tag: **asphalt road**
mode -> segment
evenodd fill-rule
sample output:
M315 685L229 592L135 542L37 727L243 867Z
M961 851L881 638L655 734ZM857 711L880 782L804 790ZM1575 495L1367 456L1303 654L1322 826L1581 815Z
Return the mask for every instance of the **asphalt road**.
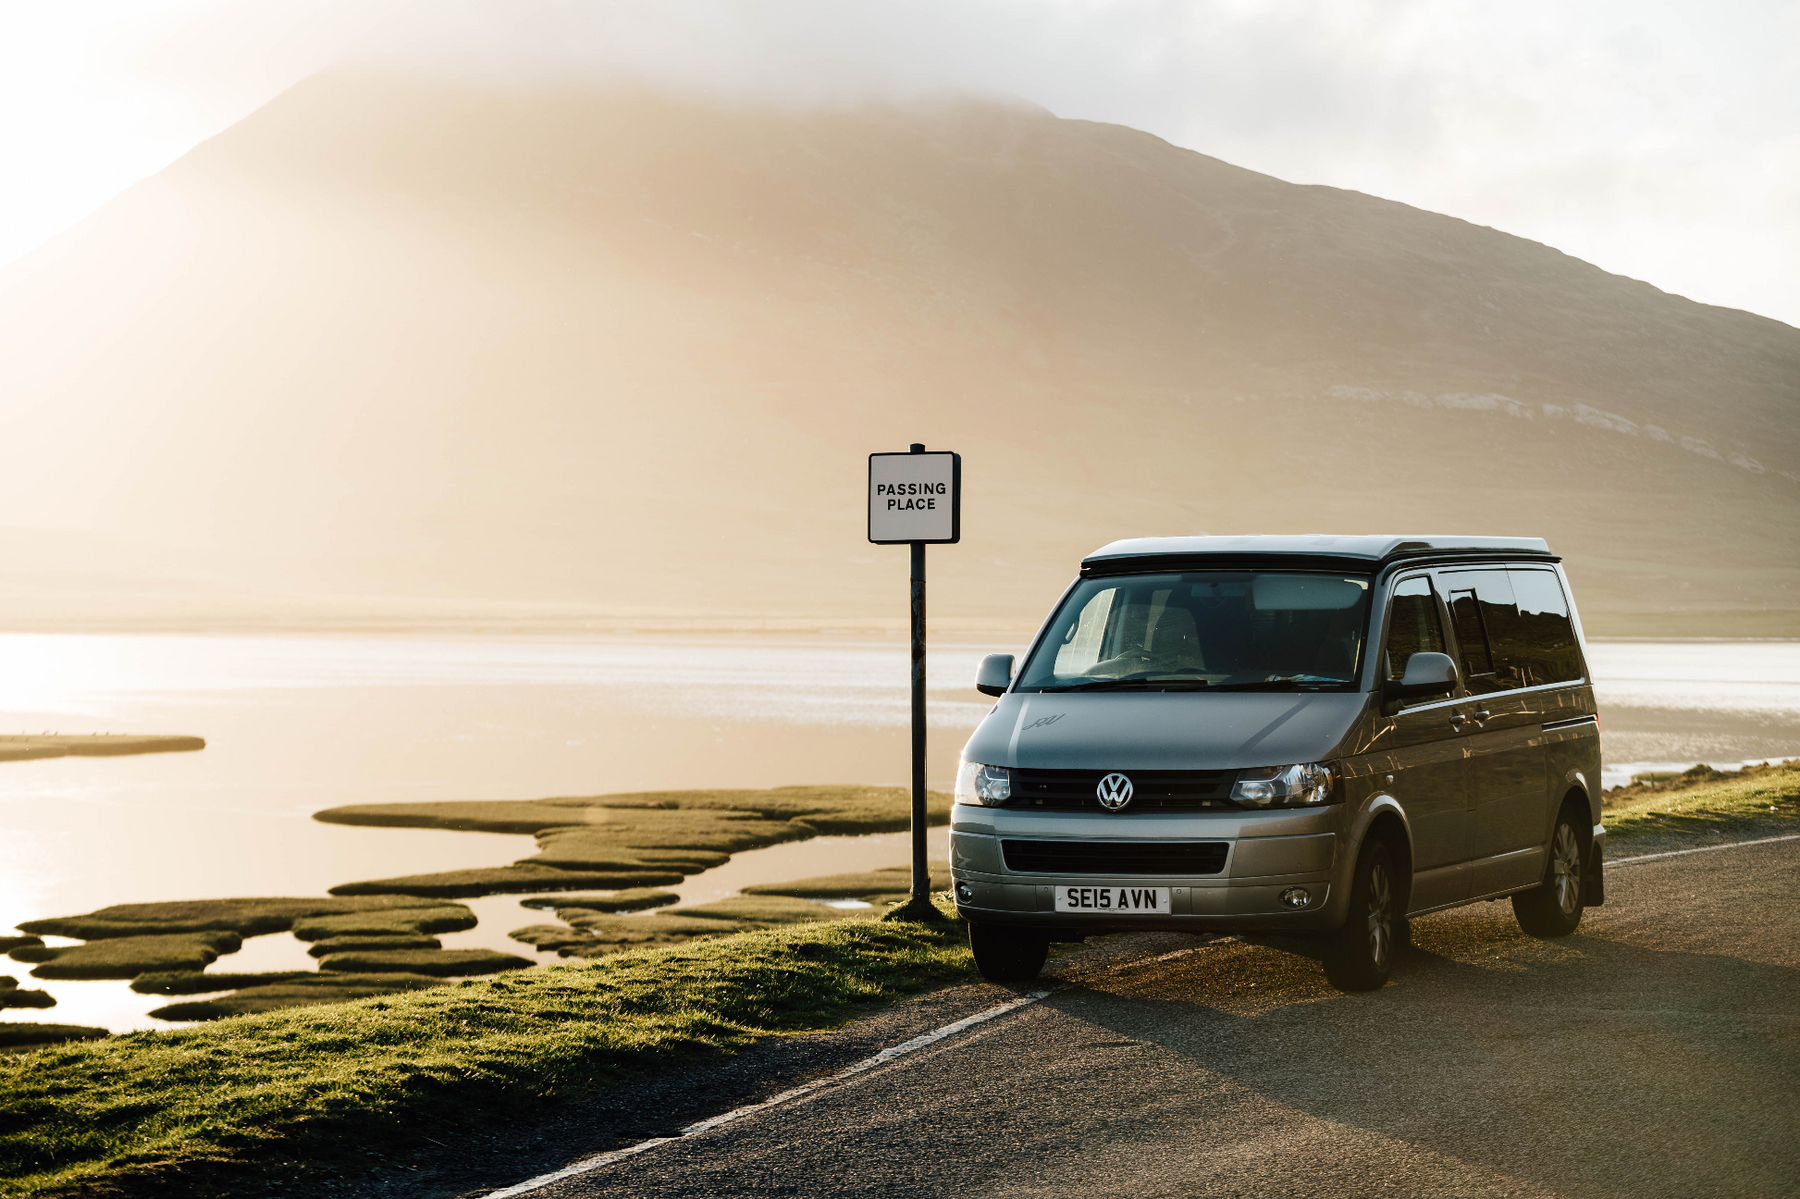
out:
M1354 997L1332 991L1303 945L1151 936L1112 940L1053 962L1050 997L849 1081L534 1191L542 1199L612 1196L1314 1196L1798 1196L1800 1183L1800 841L1652 861L1609 872L1609 904L1589 912L1576 936L1549 942L1523 936L1504 901L1422 919L1387 988ZM940 1022L1008 999L1007 988L969 987L932 1009ZM567 1146L566 1161L622 1142Z

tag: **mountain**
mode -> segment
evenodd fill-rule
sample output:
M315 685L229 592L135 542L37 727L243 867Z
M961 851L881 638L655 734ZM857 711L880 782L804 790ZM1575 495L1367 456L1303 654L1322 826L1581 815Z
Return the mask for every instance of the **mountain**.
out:
M964 543L931 551L932 614L945 622L1031 626L1089 549L1120 536L1188 532L1410 531L1543 535L1567 558L1591 633L1691 635L1800 634L1800 330L1749 313L1696 304L1508 234L1350 191L1288 184L1126 129L992 101L799 109L596 84L509 85L337 70L305 81L0 276L0 627L378 621L750 624L904 619L904 553L863 541L863 455L920 441L964 454Z

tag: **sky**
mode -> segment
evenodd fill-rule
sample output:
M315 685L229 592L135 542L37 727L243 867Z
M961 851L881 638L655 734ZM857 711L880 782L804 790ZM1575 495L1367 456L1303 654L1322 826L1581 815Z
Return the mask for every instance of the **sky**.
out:
M1675 293L1800 324L1800 90L1791 83L1800 36L1800 0L1250 0L910 0L909 4L807 0L0 0L0 264L20 257L310 73L339 62L384 62L479 73L640 76L714 91L822 103L955 93L1019 96L1065 117L1117 122L1287 181L1356 189L1521 235Z

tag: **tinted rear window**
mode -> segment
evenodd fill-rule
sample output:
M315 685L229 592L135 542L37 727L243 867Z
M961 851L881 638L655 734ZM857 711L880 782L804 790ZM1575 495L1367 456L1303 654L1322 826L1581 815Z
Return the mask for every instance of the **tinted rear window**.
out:
M1555 573L1546 569L1497 569L1450 572L1443 575L1467 686L1475 694L1582 679L1584 672L1566 598Z
M1581 680L1585 675L1567 601L1557 576L1551 570L1509 570L1516 603L1516 620L1513 635L1501 650L1520 669L1526 686Z

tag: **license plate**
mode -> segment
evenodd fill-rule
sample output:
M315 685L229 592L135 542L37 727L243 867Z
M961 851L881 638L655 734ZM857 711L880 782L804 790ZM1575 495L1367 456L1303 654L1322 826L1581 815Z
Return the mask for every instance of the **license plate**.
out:
M1055 890L1056 910L1060 912L1120 912L1136 914L1171 914L1170 888L1097 886L1089 887L1071 887L1057 886Z

